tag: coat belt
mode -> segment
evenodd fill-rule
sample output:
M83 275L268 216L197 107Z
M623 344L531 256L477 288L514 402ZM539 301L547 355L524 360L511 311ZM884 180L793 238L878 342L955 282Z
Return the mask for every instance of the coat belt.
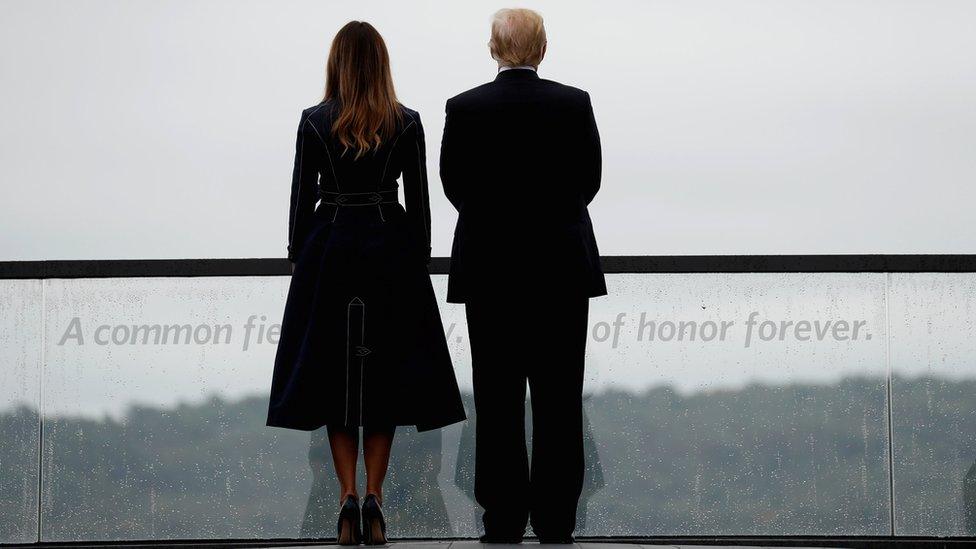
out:
M397 190L387 190L385 191L377 191L353 193L343 193L328 191L320 191L319 196L322 200L324 204L339 206L368 206L389 203L398 203L398 194Z

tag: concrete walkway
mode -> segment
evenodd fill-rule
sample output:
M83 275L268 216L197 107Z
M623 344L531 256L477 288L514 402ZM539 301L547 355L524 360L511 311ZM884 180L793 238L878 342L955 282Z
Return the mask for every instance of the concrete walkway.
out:
M483 544L475 540L466 540L462 541L415 541L393 542L387 546L393 549L524 549L541 545L533 541L527 541L522 544ZM727 548L730 546L688 545L659 545L628 543L587 542L578 542L572 545L572 549L656 549L671 548L692 549ZM286 547L279 546L274 549L306 549L313 547L344 548L344 546L323 544ZM759 548L763 546L747 546L737 545L737 549ZM565 545L546 545L555 549L562 547L570 547ZM359 545L359 549L365 549L369 546Z

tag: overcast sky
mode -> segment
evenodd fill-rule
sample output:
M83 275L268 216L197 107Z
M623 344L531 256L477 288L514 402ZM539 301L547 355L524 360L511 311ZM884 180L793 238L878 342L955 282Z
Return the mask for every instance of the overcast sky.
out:
M545 15L550 48L540 74L591 91L604 146L604 184L590 210L603 254L806 253L975 253L976 233L970 210L976 199L976 31L976 3L969 1L691 1L520 2ZM495 77L487 46L489 18L498 1L23 1L1 0L0 5L0 260L217 257L284 257L290 180L299 113L320 100L328 45L339 27L353 18L374 23L389 43L399 97L422 114L427 134L435 255L447 255L456 214L444 197L436 170L446 98Z

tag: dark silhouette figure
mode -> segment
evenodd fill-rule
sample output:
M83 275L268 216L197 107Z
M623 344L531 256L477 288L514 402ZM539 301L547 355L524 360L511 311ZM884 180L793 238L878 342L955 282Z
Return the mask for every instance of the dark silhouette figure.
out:
M431 230L424 130L419 113L402 105L396 98L386 44L376 29L367 22L350 21L337 32L329 52L325 95L319 103L303 110L298 124L288 227L288 259L294 263L274 363L266 425L308 431L326 426L342 503L335 523L339 545L384 545L388 533L382 494L397 426L415 426L418 431L433 430L465 419L463 407L429 274ZM357 469L361 431L366 494L360 504ZM398 202L398 178L402 179L406 208Z
M439 170L446 195L459 213L451 257L448 302L465 303L471 349L476 419L475 496L483 510L484 541L519 542L529 521L542 542L570 542L576 521L575 515L584 479L582 392L589 298L607 293L587 206L600 188L601 168L600 141L588 92L539 77L535 70L546 49L541 17L528 10L501 10L493 23L491 49L502 66L495 80L451 98L447 103ZM533 432L531 466L529 460L524 430L526 383L531 387Z

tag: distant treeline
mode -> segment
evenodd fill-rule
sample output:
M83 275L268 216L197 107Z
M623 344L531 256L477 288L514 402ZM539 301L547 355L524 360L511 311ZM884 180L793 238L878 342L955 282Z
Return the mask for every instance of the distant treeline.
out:
M638 393L607 391L587 397L587 473L579 521L579 535L885 535L890 533L888 430L885 380L861 377L826 385L753 386L684 396L665 386ZM324 428L311 433L266 427L267 394L230 401L215 396L204 403L166 408L131 406L122 421L60 417L44 421L41 495L42 537L46 540L333 537L338 499ZM894 379L893 385L895 527L900 535L976 535L976 381L933 378ZM385 498L392 536L476 536L477 510L473 503L473 421L469 421L447 430L419 434L409 427L399 429ZM37 529L37 413L22 406L0 416L0 542L33 540ZM474 418L473 399L465 395L470 418Z

